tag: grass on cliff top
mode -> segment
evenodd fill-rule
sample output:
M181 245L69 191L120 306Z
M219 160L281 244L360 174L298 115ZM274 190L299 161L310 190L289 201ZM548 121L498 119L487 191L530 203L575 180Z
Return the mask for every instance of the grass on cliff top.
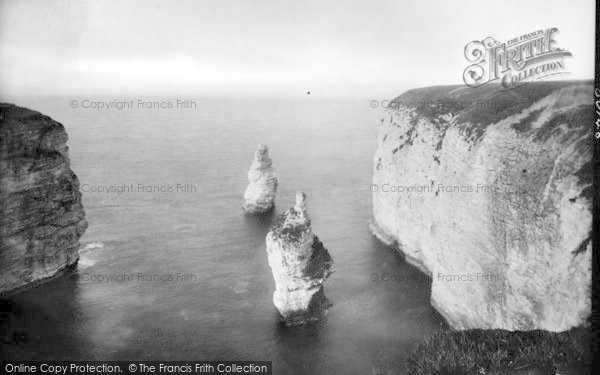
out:
M38 124L35 120L42 119L48 121L52 121L49 117L28 108L16 106L16 105L8 103L0 103L0 129L8 125L8 121L15 121L28 120L28 126L35 126L46 125L44 124Z
M533 331L477 330L455 331L441 331L434 334L416 348L410 355L407 361L407 369L410 374L487 374L497 372L504 373L526 367L544 369L552 374L554 368L587 365L591 363L591 353L590 349L591 335L585 328L577 328L566 332L556 333L539 330Z
M589 84L592 88L592 81L556 81L534 82L512 89L505 89L499 84L488 84L475 88L468 87L464 85L434 86L409 90L394 99L390 107L395 108L395 103L404 103L404 107L414 108L418 115L427 118L432 118L449 113L458 114L457 123L463 123L468 122L473 124L488 125L496 122L510 115L517 113L558 89L574 85ZM415 104L410 105L406 103L422 103L418 108ZM431 105L422 105L426 103Z

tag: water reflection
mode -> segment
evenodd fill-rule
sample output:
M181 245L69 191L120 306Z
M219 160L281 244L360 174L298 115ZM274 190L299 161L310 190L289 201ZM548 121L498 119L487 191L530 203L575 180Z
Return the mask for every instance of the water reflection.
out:
M368 230L371 208L370 180L377 119L371 109L344 102L337 106L276 105L272 102L234 102L214 100L193 115L180 114L122 112L117 120L90 113L76 112L54 116L69 125L72 165L82 182L95 185L139 183L150 185L192 183L201 187L199 194L133 194L113 195L83 194L84 205L90 226L82 240L90 244L77 274L20 294L12 302L21 310L21 328L31 340L23 344L3 344L2 357L17 359L37 358L175 360L211 359L272 360L277 373L307 374L403 372L405 357L414 346L440 327L441 320L429 305L429 283L372 282L370 273L413 273L417 271L371 236ZM336 261L337 270L325 284L325 294L333 304L325 321L313 326L288 328L282 325L271 298L275 287L265 250L265 237L277 214L292 206L295 189L305 190L314 230ZM245 175L257 143L268 142L281 184L275 210L262 216L244 215L241 206L243 192L248 182ZM192 282L154 282L136 281L102 283L84 280L83 274L161 274L191 272L199 278ZM50 101L45 100L33 106L51 114ZM127 137L113 137L125 131Z
M16 295L1 300L2 316L0 320L0 335L2 339L0 355L3 360L17 359L22 360L40 360L40 353L44 353L45 358L64 359L79 357L87 353L88 342L84 336L79 334L82 328L89 323L89 317L82 311L80 293L77 280L77 275L69 271L65 275Z

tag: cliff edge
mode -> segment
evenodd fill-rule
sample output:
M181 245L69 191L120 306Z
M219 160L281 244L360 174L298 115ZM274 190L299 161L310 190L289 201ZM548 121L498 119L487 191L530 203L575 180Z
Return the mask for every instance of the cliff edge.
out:
M0 227L0 292L5 293L55 275L66 268L76 264L78 260L79 239L87 228L77 177L70 168L67 143L68 138L63 125L38 112L8 104L0 103L0 196L1 204Z
M506 90L497 85L488 85L474 89L464 86L442 86L411 90L393 100L387 108L378 133L378 148L374 156L373 195L374 230L379 237L398 246L408 261L430 275L432 280L431 303L455 329L489 329L561 331L586 324L591 312L591 291L592 161L590 129L593 123L593 83L589 82L534 82L512 90Z

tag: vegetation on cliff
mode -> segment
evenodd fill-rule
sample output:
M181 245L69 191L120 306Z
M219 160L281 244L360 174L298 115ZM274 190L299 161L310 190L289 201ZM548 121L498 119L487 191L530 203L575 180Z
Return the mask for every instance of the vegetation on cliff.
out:
M485 330L445 331L438 332L419 345L410 355L407 362L407 369L410 374L489 374L528 369L536 369L544 373L554 374L557 369L587 367L591 360L589 331L583 327L564 332L557 333L540 330L528 331Z
M388 106L393 109L412 109L410 124L416 126L420 119L424 119L438 125L439 117L448 114L456 116L456 123L460 128L466 139L473 141L480 140L488 126L512 115L516 114L529 107L537 101L557 90L573 85L574 81L549 81L532 83L509 90L503 88L498 84L489 84L476 88L472 88L461 85L437 86L409 90L394 99ZM558 125L566 123L569 128L574 127L592 118L593 110L586 108L582 108L574 113L569 113L549 120L539 131L536 140L541 140L550 133L559 131ZM540 112L535 112L518 123L513 125L513 129L524 132L529 131L531 122L538 116ZM407 133L407 138L413 138L414 129L410 129ZM448 126L442 122L441 127Z

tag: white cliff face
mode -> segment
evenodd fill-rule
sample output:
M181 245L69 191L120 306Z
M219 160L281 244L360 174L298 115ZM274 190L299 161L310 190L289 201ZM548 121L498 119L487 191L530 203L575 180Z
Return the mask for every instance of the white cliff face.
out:
M275 282L276 289L273 296L273 302L287 326L298 325L318 320L325 315L330 305L323 291L323 283L335 270L333 261L329 253L318 238L311 230L311 223L306 211L305 196L302 192L297 192L295 206L280 215L266 237L268 260Z
M373 193L374 228L382 238L396 243L408 260L432 277L431 303L455 329L485 328L490 329L563 331L586 323L591 311L591 150L589 128L593 122L592 85L584 83L548 83L528 84L521 89L505 91L491 87L477 91L468 100L491 99L487 108L452 111L440 110L440 100L463 102L468 88L448 87L410 91L395 100L397 109L388 109L379 129L377 150L374 158ZM408 100L426 101L429 95L437 107L423 110L405 108Z
M248 176L249 184L245 192L243 207L246 212L251 213L263 213L268 211L273 208L278 182L272 167L272 161L269 157L268 153L268 149L266 145L259 145L255 155L254 160L248 172Z

